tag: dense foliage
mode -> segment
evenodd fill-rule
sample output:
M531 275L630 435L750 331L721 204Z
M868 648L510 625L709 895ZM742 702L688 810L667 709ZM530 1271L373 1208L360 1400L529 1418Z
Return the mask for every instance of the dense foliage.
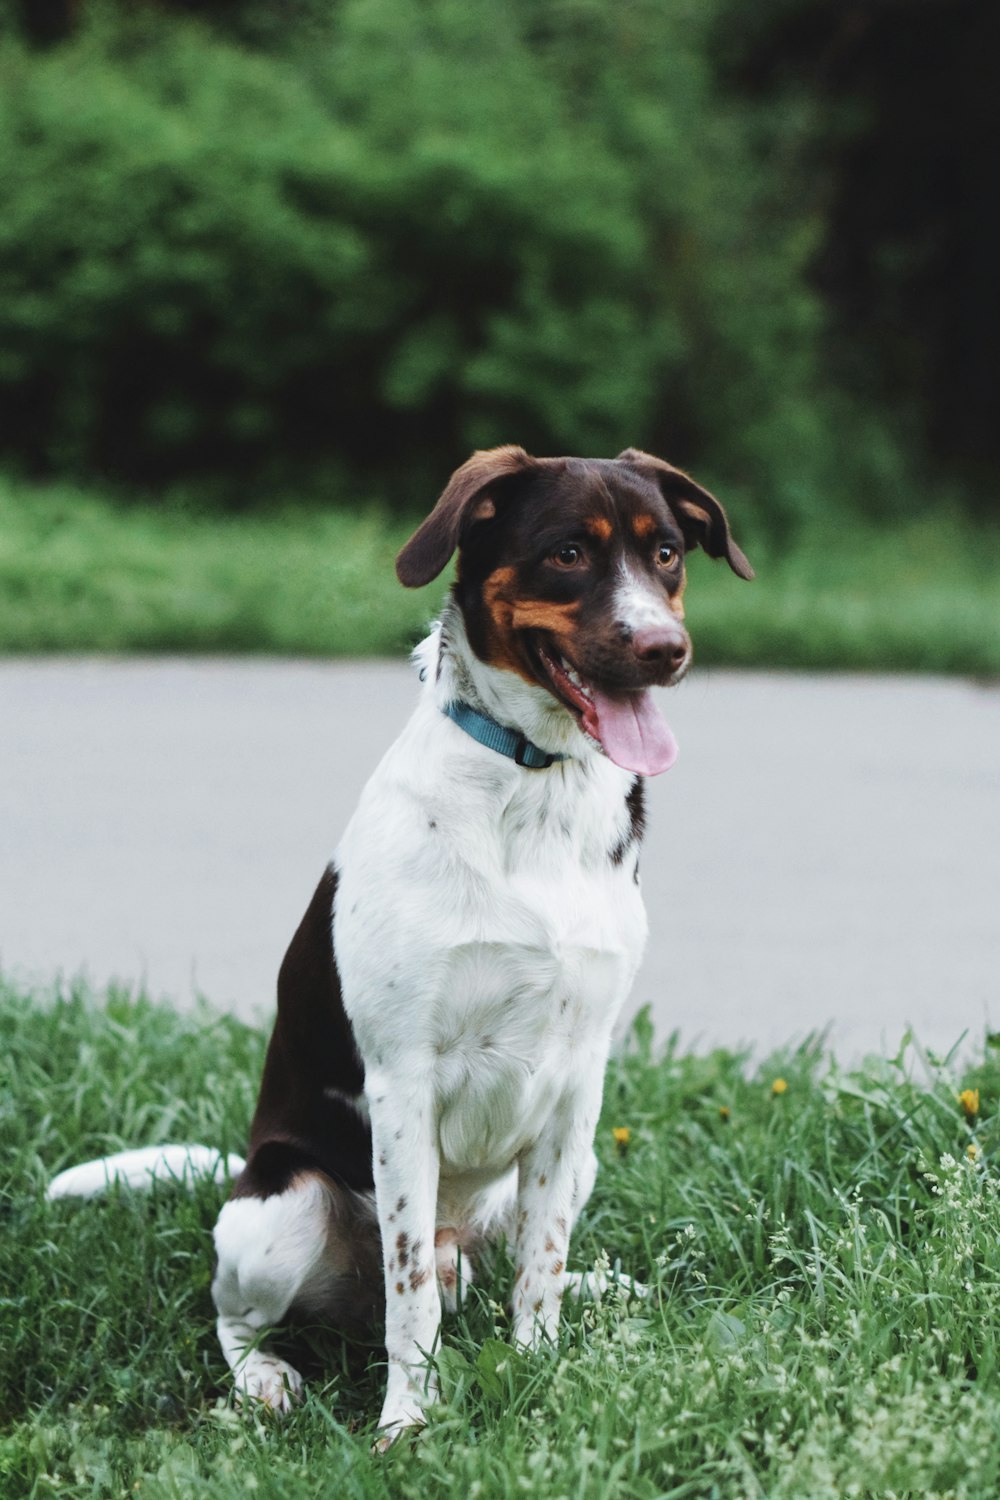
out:
M773 0L751 26L724 0L697 6L659 0L544 0L300 0L278 7L253 0L134 7L114 0L20 7L0 0L6 23L0 50L0 395L6 458L32 471L98 475L132 485L196 484L232 506L276 491L348 494L363 480L404 505L473 446L514 439L538 451L612 452L631 442L663 452L727 488L747 487L771 524L875 493L881 508L910 505L896 419L875 414L866 383L828 374L829 313L809 278L827 244L828 214L808 183L819 152L816 122L785 77L754 95L762 51L793 5Z

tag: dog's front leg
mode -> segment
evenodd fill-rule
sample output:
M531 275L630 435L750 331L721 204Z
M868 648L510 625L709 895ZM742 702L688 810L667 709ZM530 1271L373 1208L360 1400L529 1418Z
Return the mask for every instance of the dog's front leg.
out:
M385 1450L405 1428L421 1424L426 1405L437 1397L432 1372L427 1365L427 1356L434 1352L442 1314L436 1281L435 1236L439 1163L432 1093L428 1081L429 1070L422 1077L370 1076L366 1084L372 1128L374 1178L384 1266L388 1374L387 1389L379 1424L378 1450Z
M592 1186L594 1173L593 1142L600 1097L591 1100L566 1102L535 1143L522 1154L519 1165L516 1244L517 1248L513 1306L513 1337L517 1345L534 1349L544 1338L555 1338L566 1282L566 1264L572 1225Z

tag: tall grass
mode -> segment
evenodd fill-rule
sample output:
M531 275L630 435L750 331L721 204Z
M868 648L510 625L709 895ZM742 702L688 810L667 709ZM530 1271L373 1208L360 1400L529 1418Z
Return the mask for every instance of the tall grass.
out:
M116 506L66 485L34 490L0 481L0 650L9 652L90 651L268 652L351 656L393 651L422 630L442 590L408 594L396 582L392 558L407 534L405 524L388 522L372 503L353 510L291 512L235 518Z
M254 652L336 656L396 654L419 637L441 600L443 580L413 594L397 585L392 559L412 527L367 500L351 510L290 510L235 518L117 505L67 485L40 487L0 479L0 652ZM735 529L750 551L759 576L750 586L734 578L726 567L694 554L687 602L697 658L704 662L760 666L1000 673L1000 532L965 532L957 518L923 519L882 532L844 523L801 533L794 542L746 540L749 527L734 506Z
M609 1073L598 1143L602 1171L571 1250L574 1263L619 1262L655 1288L650 1301L630 1304L615 1294L597 1308L567 1307L558 1345L527 1358L510 1349L505 1308L511 1268L501 1255L445 1327L438 1361L445 1399L422 1435L377 1460L368 1454L384 1371L378 1344L348 1346L326 1330L298 1327L282 1335L310 1377L306 1401L283 1423L235 1409L212 1327L210 1228L223 1190L210 1186L47 1205L41 1196L48 1174L91 1153L173 1136L239 1148L248 1123L265 1037L228 1017L184 1016L116 992L98 1003L81 990L52 997L25 994L8 984L0 988L0 1422L0 1493L12 1500L39 1496L260 1497L538 1497L822 1500L901 1496L994 1500L1000 1481L1000 1198L997 1054L966 1070L922 1055L915 1044L846 1073L813 1044L756 1063L737 1053L655 1055L643 1023Z

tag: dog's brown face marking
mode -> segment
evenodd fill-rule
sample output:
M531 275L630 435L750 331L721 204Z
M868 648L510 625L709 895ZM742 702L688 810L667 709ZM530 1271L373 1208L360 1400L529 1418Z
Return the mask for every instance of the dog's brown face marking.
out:
M622 618L621 594L631 586L683 619L684 538L681 526L656 483L617 461L567 459L507 482L496 498L495 515L470 526L462 547L456 588L474 651L485 661L552 690L552 681L539 652L562 658L586 680L611 693L626 693L671 680L671 668L661 660L642 661L631 647L631 632Z
M529 681L537 680L525 656L521 632L535 630L558 636L572 631L578 607L574 601L563 603L521 597L517 569L508 565L497 568L481 583L483 622L488 654L485 658L493 664L515 672Z

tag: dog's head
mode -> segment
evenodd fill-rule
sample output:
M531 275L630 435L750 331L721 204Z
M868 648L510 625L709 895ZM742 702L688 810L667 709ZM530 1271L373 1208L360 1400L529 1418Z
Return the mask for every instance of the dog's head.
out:
M691 660L691 642L682 620L686 550L700 545L711 557L723 557L740 577L751 579L753 570L732 537L722 505L686 475L657 457L629 448L613 460L531 457L520 447L506 446L474 454L453 476L434 509L398 554L396 567L401 583L412 588L428 583L442 571L457 548L460 554L455 593L473 650L481 660L543 688L617 764L651 775L671 764L676 746L647 689L678 682Z

